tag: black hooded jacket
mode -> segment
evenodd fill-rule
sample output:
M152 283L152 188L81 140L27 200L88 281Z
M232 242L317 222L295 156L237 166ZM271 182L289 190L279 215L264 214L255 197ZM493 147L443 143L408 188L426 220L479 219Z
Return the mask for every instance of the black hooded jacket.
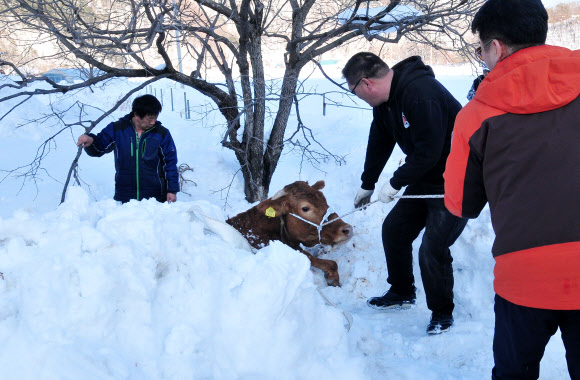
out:
M392 67L394 73L388 101L373 108L373 121L371 125L367 148L364 171L361 177L363 189L373 190L384 167L391 154L396 142L406 155L405 163L395 171L390 181L394 189L413 184L418 184L428 192L443 194L443 174L447 157L450 151L451 136L456 116L461 108L460 104L441 83L436 80L432 69L424 64L419 56L414 56L406 59Z

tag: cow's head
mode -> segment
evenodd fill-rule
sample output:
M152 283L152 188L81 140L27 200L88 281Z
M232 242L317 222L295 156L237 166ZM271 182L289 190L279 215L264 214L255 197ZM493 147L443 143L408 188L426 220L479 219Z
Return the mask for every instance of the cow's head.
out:
M320 225L329 207L321 190L325 185L324 181L319 181L311 186L305 181L296 181L276 193L273 197L262 202L257 206L259 212L271 217L284 217L286 233L291 240L310 247L320 243L327 245L339 244L349 239L352 235L352 227L342 221L336 221L324 227L321 232L321 240L319 240L318 228L288 214L292 213L315 224Z
M339 245L345 243L351 239L353 235L353 227L349 224L345 223L341 218L340 220L336 213L331 213L327 219L331 223L324 225L321 231L321 243L326 246L330 246Z

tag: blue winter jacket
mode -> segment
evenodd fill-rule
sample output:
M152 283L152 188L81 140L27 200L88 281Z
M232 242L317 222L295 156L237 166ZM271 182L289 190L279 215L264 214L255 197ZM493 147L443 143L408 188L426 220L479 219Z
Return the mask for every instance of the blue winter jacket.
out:
M165 202L167 193L177 193L179 189L179 180L176 148L170 132L158 120L151 129L143 132L139 138L131 120L133 114L128 114L117 121L109 124L97 135L89 134L95 141L84 150L90 156L99 157L114 150L116 172L115 179L115 192L114 199L125 203L132 199L142 200L148 198L155 198L160 202Z

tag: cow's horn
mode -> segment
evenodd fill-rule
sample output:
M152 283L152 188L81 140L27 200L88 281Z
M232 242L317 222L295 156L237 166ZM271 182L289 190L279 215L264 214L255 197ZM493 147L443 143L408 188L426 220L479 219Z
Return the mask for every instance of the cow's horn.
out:
M279 191L270 199L275 200L282 197L286 195L286 193L283 188L282 190Z

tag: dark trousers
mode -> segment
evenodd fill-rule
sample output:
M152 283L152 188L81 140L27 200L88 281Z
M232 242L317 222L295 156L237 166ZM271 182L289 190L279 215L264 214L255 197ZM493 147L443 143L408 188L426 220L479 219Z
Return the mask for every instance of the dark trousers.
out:
M566 357L569 373L572 380L580 380L580 310L551 310L532 308L516 305L496 295L495 300L495 329L493 347L495 366L492 372L492 379L539 379L540 361L543 356L545 348L551 336L560 328L563 342L566 350Z
M422 280L426 295L427 305L431 311L446 314L451 314L454 308L453 297L453 280L452 258L449 248L456 240L463 230L467 222L467 218L459 218L453 215L445 208L442 198L431 198L429 199L400 199L385 219L382 230L382 237L386 258L388 273L388 282L394 292L403 295L407 294L414 289L414 280L412 264L412 243L425 227L425 231L419 251L419 262ZM409 187L404 194L431 194Z

